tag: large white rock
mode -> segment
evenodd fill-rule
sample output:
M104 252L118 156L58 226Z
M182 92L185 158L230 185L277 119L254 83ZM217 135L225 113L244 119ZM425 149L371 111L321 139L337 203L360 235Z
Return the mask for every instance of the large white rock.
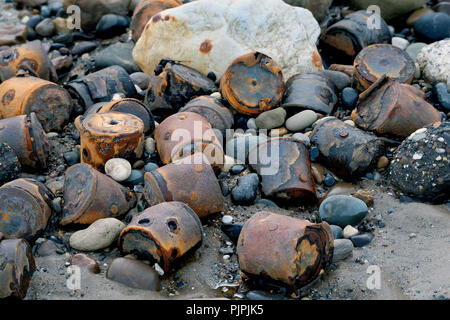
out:
M265 54L274 59L281 68L285 79L297 73L318 71L323 69L320 56L317 51L315 44L320 33L320 27L309 10L288 5L281 0L200 0L177 7L165 10L151 18L133 51L134 59L143 71L149 74L153 74L154 69L161 59L168 58L179 61L205 74L212 71L219 79L233 60L238 57L249 52L258 51Z
M450 39L445 39L431 44L423 48L422 49L416 58L416 62L418 63L423 74L426 79L430 82L442 82L447 83L448 88L450 85Z

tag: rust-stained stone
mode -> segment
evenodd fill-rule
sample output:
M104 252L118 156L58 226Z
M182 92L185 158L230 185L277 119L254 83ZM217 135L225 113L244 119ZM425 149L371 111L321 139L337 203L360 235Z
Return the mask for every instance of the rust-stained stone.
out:
M71 264L74 265L81 267L86 267L91 273L96 274L100 273L100 268L98 264L95 260L84 254L79 253L72 256Z

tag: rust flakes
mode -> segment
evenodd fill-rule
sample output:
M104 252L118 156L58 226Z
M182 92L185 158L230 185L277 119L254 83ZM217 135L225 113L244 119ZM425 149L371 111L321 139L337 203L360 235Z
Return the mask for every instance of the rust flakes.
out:
M202 42L200 46L200 52L205 53L203 54L208 54L212 49L212 45L211 40L206 40Z
M322 68L322 59L318 53L316 52L315 51L312 55L312 63L315 67L319 69Z

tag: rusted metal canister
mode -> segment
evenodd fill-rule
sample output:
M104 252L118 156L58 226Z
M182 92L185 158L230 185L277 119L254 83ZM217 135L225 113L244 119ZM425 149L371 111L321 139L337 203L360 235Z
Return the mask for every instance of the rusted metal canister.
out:
M115 93L122 93L128 98L137 98L137 93L134 84L127 72L120 66L115 65L90 74L76 80L69 82L66 86L70 94L77 102L76 110L80 112L88 108L95 103L102 102L107 102L111 101Z
M389 44L376 44L363 49L357 56L354 61L354 74L362 88L365 89L369 88L374 82L382 76L386 75L391 78L399 81L403 83L411 83L414 77L415 71L415 64L413 59L403 50Z
M15 116L29 114L34 111L38 119L46 132L53 130L62 130L64 124L69 118L72 111L72 99L66 90L54 83L34 77L14 77L3 82L0 86L0 116L3 118L9 118Z
M224 154L220 139L218 139L215 132L205 118L198 114L193 112L180 112L166 118L156 129L154 136L158 152L163 163L167 164L197 152L203 152L212 166L219 169L223 167L224 159Z
M136 116L142 120L144 124L144 132L152 132L155 128L154 120L152 114L147 108L145 104L136 99L130 98L124 98L122 99L114 100L110 102L105 102L97 103L88 108L84 115L86 116L90 114L112 112L118 112L132 114Z
M376 165L379 158L383 154L384 148L384 142L379 138L360 129L354 127L334 117L326 117L316 122L311 137L311 142L315 144L319 149L320 155L320 160L333 172L346 179L354 178L361 175L371 168Z
M143 153L144 131L144 125L141 119L131 114L115 112L109 112L105 113L93 113L86 116L80 116L75 119L75 124L80 133L81 147L81 162L90 164L97 169L103 169L105 163L110 159L116 157L124 158L132 161L140 158Z
M162 60L159 65L155 68L155 72L156 76L151 77L145 100L145 102L149 107L152 112L156 111L160 113L166 112L176 112L194 97L210 94L217 91L217 87L213 81L201 73L194 69L171 60Z
M181 202L173 201L171 202L166 202L150 207L132 219L130 223L121 233L119 237L119 246L123 254L133 254L140 258L149 260L158 263L167 273L177 260L191 250L200 246L203 239L203 230L200 220L194 211L187 205Z
M0 120L0 141L9 145L15 152L22 166L46 168L50 148L48 138L34 112L29 115L23 115Z
M16 76L19 71L45 80L56 81L57 79L56 71L51 61L42 46L41 41L32 41L17 47L15 47L0 51L0 83Z
M257 115L265 111L267 111L280 104L285 90L285 85L283 75L281 69L272 58L258 52L251 52L235 59L227 69L221 79L220 86L220 91L222 95L237 112L249 115Z
M62 225L73 224L90 224L99 219L110 217L118 217L127 212L136 205L136 198L134 194L126 188L109 177L96 170L90 165L81 163L71 167L66 171L64 187L64 204L61 222Z
M35 266L35 262L31 247L25 239L8 239L0 241L0 299L5 298L16 298L23 299L26 295L32 275L36 268Z
M45 229L52 212L51 207L51 202L54 197L53 193L43 184L33 179L18 179L3 185L0 189L0 231L6 239L15 238L23 238L32 241L39 237Z
M333 232L326 222L315 224L305 220L301 220L265 211L255 213L244 225L237 241L237 252L240 269L245 273L251 276L259 276L284 283L297 288L304 286L316 279L322 271L327 272L331 266L334 248Z
M162 202L173 201L180 201L189 205L195 212L201 218L214 213L220 212L224 207L224 200L220 186L212 168L205 158L199 152L197 154L164 166L158 169L145 173L144 197L151 206Z
M357 54L364 48L372 44L387 43L391 43L391 34L387 24L381 17L377 16L376 22L379 22L379 26L373 26L374 17L372 12L362 10L346 15L343 19L327 28L321 35L320 39L319 48L330 57L330 61L341 63L352 63Z
M144 0L139 2L134 11L130 27L132 31L132 38L134 42L137 42L141 35L147 23L151 17L160 12L167 9L179 6L183 4L180 0Z
M422 91L413 86L407 84L403 84L384 75L368 89L361 94L356 108L352 113L352 119L362 129L375 132L381 135L391 135L401 137L406 137L417 130L432 123L441 121L442 116L434 107L425 100L426 96Z
M0 186L7 182L11 181L18 178L21 171L21 166L17 156L12 148L6 143L0 142Z
M316 188L311 169L311 165L308 151L306 147L302 142L288 138L273 138L269 140L261 143L249 152L249 162L253 168L261 177L262 190L265 195L271 197L276 197L289 200L296 199L307 202L317 200Z
M329 78L322 74L314 73L305 73L292 76L286 83L286 90L283 102L282 107L286 108L291 107L298 107L313 110L325 114L330 114L333 110L338 100L338 98L336 94L337 90L335 85Z
M221 134L222 137L226 137L226 130L232 128L234 124L234 120L231 111L227 108L217 99L211 96L201 96L194 99L187 103L184 107L180 109L180 112L193 112L199 114L205 118L211 125L213 129L217 129Z

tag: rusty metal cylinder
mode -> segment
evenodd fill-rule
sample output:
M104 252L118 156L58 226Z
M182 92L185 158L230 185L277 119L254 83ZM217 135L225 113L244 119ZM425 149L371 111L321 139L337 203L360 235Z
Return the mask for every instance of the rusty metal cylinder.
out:
M357 56L354 61L354 74L357 79L362 89L367 89L382 76L385 75L400 82L410 84L414 78L414 76L416 69L414 61L405 51L389 44L376 44L363 49Z
M64 124L70 117L72 110L72 99L66 90L54 83L34 77L14 77L3 82L0 86L0 116L3 118L9 118L15 116L27 114L34 112L46 132L54 130L62 130Z
M130 77L123 67L115 65L90 74L70 82L66 86L66 87L70 94L77 102L76 107L77 111L81 113L84 110L86 110L95 103L104 102L108 102L112 100L114 94L121 93L128 98L136 98L137 94L135 86Z
M376 165L379 158L384 152L384 142L379 138L360 129L354 127L334 117L326 117L316 122L311 137L311 142L319 148L321 162L325 164L328 168L343 178L350 179L358 177Z
M223 167L224 159L224 154L221 140L217 137L215 132L205 118L198 114L193 112L179 112L165 119L156 129L154 135L158 152L163 163L167 164L183 158L197 152L201 152L205 155L212 166L219 169Z
M282 106L283 108L296 107L313 110L328 115L332 112L338 100L336 86L329 78L322 74L314 73L303 73L292 76L286 83L286 91Z
M46 168L50 148L48 138L34 112L29 115L23 115L0 120L0 142L8 144L14 151L20 161L21 165L31 167L37 167Z
M54 197L53 193L43 184L33 179L18 179L3 185L0 189L0 231L6 239L15 238L23 238L32 241L41 235L45 229L52 212L51 207L51 203Z
M268 279L278 281L297 288L305 286L317 278L322 271L327 272L331 265L334 247L333 233L329 225L325 222L315 224L305 220L301 220L265 211L255 213L244 225L237 241L237 252L240 269L245 273L251 276L258 276Z
M406 137L417 130L426 126L432 123L441 121L442 116L439 111L425 100L426 96L423 92L415 87L389 78L384 75L372 85L372 86L361 94L355 110L352 113L352 118L356 125L364 130L373 131L380 135L390 135L398 137Z
M155 68L155 75L151 76L149 86L145 98L145 102L152 112L164 114L176 112L193 98L198 96L207 95L217 91L217 87L213 81L198 71L194 69L174 61L162 60L159 65Z
M381 17L374 17L373 13L362 10L346 15L343 19L327 28L321 35L319 45L323 52L327 54L334 63L352 63L357 54L364 48L372 44L387 43L391 43L391 34L387 24ZM373 25L374 18L379 18L379 27Z
M285 85L283 75L281 69L272 58L258 52L251 52L235 59L227 69L221 79L220 86L220 91L222 95L237 112L248 115L256 115L269 110L277 106L281 103L285 89Z
M201 96L194 99L187 103L184 107L180 109L180 112L193 112L198 114L204 117L211 125L213 129L217 129L221 134L222 137L226 137L226 130L230 129L234 126L234 121L233 116L230 110L223 105L219 100L211 96Z
M179 6L183 4L180 0L144 0L139 2L134 11L130 27L132 31L132 38L134 42L137 42L141 35L146 25L150 18L161 11Z
M0 299L7 298L14 298L23 299L26 295L33 273L36 269L35 262L31 247L25 239L6 239L1 241L0 242Z
M19 73L25 73L46 80L53 81L57 81L56 71L51 61L43 48L41 41L32 41L17 47L15 47L0 51L0 83L14 77Z
M144 132L152 132L155 128L154 120L152 114L147 108L145 104L136 99L130 98L124 98L122 99L114 100L110 102L105 102L97 103L88 108L84 115L86 116L90 114L112 112L118 112L132 114L136 116L142 120L144 124Z
M109 112L105 113L93 113L86 116L80 116L76 118L75 124L80 133L81 147L81 162L90 164L97 169L103 169L106 162L110 159L116 157L124 158L133 161L140 158L143 154L144 132L144 125L141 119L131 114L115 112Z
M224 210L224 199L217 179L211 166L202 154L198 153L191 156L146 173L144 177L145 183L143 196L150 205L155 205L162 202L173 201L180 201L189 205L196 213L201 218Z
M150 207L132 219L130 223L121 233L119 237L119 244L122 254L133 254L140 258L149 260L158 263L165 272L169 271L176 261L188 252L199 247L203 239L203 231L201 222L195 212L187 205L181 202L174 201L170 202L166 202Z
M99 219L110 217L116 218L124 214L136 205L136 198L134 194L126 188L109 177L101 173L88 164L76 164L68 169L65 174L64 191L64 204L61 222L62 225L75 224L90 224Z
M308 150L304 143L288 138L274 138L261 143L256 147L250 150L249 155L249 162L254 170L261 176L261 184L264 195L289 200L297 199L306 202L311 202L317 200L316 188L311 169L311 165Z

